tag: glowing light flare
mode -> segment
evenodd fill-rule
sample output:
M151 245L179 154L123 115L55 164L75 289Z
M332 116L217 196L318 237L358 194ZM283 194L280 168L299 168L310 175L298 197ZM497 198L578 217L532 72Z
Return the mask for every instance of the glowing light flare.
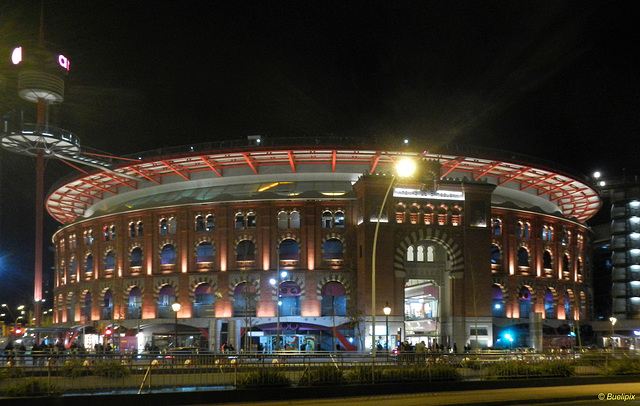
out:
M21 63L22 61L22 47L15 47L13 51L11 56L11 60L14 65L17 65Z
M415 161L410 159L404 159L400 161L399 161L396 166L396 171L398 175L398 176L405 177L411 176L416 170L417 166Z

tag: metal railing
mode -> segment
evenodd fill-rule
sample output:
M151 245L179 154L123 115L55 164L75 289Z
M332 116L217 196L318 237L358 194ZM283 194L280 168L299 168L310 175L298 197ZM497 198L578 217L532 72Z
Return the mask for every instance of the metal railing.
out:
M277 354L229 354L169 352L165 354L63 353L6 354L0 356L0 396L11 393L11 389L35 380L39 381L39 387L52 394L111 393L146 393L187 388L198 390L255 388L276 386L291 387L375 384L406 382L426 382L513 379L605 374L612 363L631 359L628 353L552 354L454 354L428 353L378 354L376 363L372 364L370 354L343 352L326 352L304 353L283 351Z

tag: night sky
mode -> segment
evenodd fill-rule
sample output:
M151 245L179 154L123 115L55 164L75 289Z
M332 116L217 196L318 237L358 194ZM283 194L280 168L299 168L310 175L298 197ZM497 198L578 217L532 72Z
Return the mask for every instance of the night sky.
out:
M152 149L261 134L269 137L342 135L347 136L407 137L414 143L458 143L510 150L554 161L589 175L595 168L614 176L639 174L640 84L636 56L639 52L638 13L632 2L586 1L167 1L45 1L45 37L49 49L65 54L72 63L63 104L51 108L50 123L76 133L85 148L121 155ZM0 302L32 300L34 173L34 160L0 149ZM26 122L35 122L35 108L17 98L8 55L13 47L38 38L40 0L4 0L0 5L0 74L5 73L5 83L0 85L0 116L10 111L23 111ZM47 166L47 189L70 168L52 161ZM58 225L47 218L47 243Z

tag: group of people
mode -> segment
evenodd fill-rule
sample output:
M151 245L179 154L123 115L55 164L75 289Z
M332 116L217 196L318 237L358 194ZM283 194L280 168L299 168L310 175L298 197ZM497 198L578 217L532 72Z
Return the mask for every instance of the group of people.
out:
M234 353L236 350L234 346L226 341L222 344L221 349L222 353Z

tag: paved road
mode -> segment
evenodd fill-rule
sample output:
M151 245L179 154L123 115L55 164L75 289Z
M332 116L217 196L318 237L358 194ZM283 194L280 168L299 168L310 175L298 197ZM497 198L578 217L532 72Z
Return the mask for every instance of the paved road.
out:
M640 405L640 382L632 383L600 384L535 388L525 388L448 392L439 392L419 394L373 396L363 397L278 401L262 402L217 404L214 406L253 406L257 405L272 406L348 405L353 406L416 406L427 405L431 406L454 405L542 405L552 404L556 406L563 405L597 405L601 406L624 405ZM612 399L617 395L627 395L627 399ZM603 397L601 401L598 396Z

